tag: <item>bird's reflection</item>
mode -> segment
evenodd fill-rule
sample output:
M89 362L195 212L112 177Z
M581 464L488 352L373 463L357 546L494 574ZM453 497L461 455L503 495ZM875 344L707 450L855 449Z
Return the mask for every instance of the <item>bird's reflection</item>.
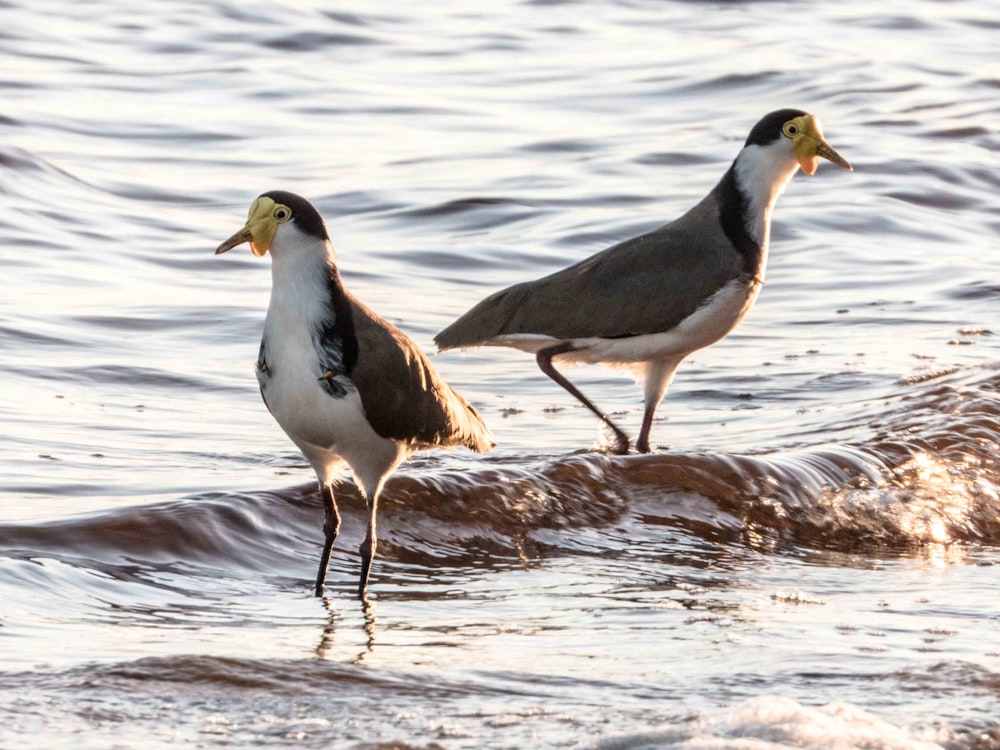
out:
M318 659L325 659L333 641L333 637L336 629L336 621L339 615L332 607L329 597L324 596L322 599L323 606L327 611L328 617L315 652Z
M369 654L373 653L376 640L376 619L373 606L367 598L364 598L362 606L362 610L364 618L364 623L363 627L367 635L366 650L360 653L354 663L363 663L365 659Z
M327 612L328 616L315 651L316 657L320 659L326 659L334 643L334 637L341 614L334 606L330 597L324 596L321 600L324 608ZM365 649L358 654L352 662L362 664L373 651L376 641L376 618L373 605L367 598L362 601L363 628L366 635Z

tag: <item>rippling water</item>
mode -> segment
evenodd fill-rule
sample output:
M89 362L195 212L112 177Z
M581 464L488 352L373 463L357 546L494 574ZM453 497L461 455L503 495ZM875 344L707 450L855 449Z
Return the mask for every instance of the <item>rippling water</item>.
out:
M92 748L164 746L726 748L1000 748L1000 439L997 238L1000 227L1000 75L995 8L987 1L899 3L684 2L318 3L157 2L6 2L0 68L0 250L6 271L0 318L6 396L0 401L0 747ZM515 351L436 355L434 364L484 413L500 444L491 454L423 453L387 483L369 612L353 601L364 505L349 481L341 491L345 527L331 566L327 602L310 596L323 516L309 470L261 405L252 369L269 290L269 268L246 252L212 256L261 191L282 187L310 197L326 217L349 288L431 351L433 334L492 290L546 273L680 214L714 185L761 114L788 105L820 114L830 141L857 169L796 177L777 207L767 284L751 315L731 337L685 362L658 416L652 456L606 457L594 419ZM616 371L577 367L575 381L635 433L641 414L640 389Z

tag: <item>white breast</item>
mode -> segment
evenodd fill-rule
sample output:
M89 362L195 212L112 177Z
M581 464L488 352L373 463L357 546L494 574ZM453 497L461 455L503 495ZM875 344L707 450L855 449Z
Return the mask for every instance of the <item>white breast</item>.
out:
M341 376L335 379L348 390L345 396L333 396L319 383L318 360L311 346L304 348L295 336L282 337L272 335L268 347L268 371L258 375L264 397L275 420L306 457L323 483L335 480L342 461L349 464L359 482L367 489L372 488L388 467L394 467L406 457L406 446L380 436L372 429L366 418L359 394L348 378Z
M323 373L313 339L316 322L329 313L325 300L329 293L321 269L302 269L306 264L300 263L287 277L283 273L290 266L275 260L272 294L264 328L266 371L258 373L258 380L267 405L278 424L305 455L322 481L332 481L340 461L346 461L366 488L389 466L395 467L405 456L405 447L376 434L367 421L359 394L350 379L341 374L334 379L348 391L344 396L332 396L319 380Z

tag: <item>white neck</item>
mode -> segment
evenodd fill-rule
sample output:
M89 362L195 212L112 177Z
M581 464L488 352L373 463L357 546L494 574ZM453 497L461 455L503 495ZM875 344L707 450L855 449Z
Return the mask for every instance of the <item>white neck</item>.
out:
M740 189L747 201L746 229L750 236L766 251L769 238L771 211L775 202L799 167L789 140L787 148L782 141L765 147L754 145L744 147L735 161L735 175ZM780 153L775 153L780 148Z
M326 315L330 298L328 283L331 271L335 264L335 254L330 241L304 235L292 226L284 225L276 235L270 249L272 277L271 301L269 314L281 310L282 316L291 315L304 322L310 322Z

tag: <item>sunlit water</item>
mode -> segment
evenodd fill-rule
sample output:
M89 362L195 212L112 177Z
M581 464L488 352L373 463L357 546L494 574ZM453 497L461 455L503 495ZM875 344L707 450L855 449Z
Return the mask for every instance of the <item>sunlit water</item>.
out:
M711 748L1000 748L1000 518L998 282L1000 69L995 6L984 0L950 3L341 3L73 3L14 1L0 10L0 168L4 397L0 401L0 747L71 748L211 746ZM766 288L739 331L683 364L653 431L653 456L605 457L596 421L516 351L492 350L434 356L439 371L482 410L500 445L483 458L459 451L418 456L386 485L369 613L353 599L365 509L350 481L339 494L344 516L324 602L310 596L323 518L310 471L261 405L252 369L269 291L269 267L243 249L218 259L211 250L238 227L256 194L279 187L310 197L326 217L347 285L430 352L433 334L490 291L555 270L690 208L718 179L761 114L788 105L820 114L830 141L856 168L796 177L777 207ZM620 372L579 367L570 375L634 435L641 417L641 390Z

